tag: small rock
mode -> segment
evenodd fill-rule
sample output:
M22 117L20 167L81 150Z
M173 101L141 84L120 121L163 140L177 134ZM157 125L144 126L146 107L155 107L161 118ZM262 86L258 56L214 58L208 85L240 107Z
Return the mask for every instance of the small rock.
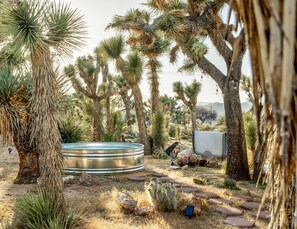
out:
M136 207L135 210L135 214L139 216L144 216L151 215L154 211L154 209L150 206L143 206L139 207Z
M200 197L208 199L210 198L214 198L215 199L220 198L217 194L209 192L200 192L195 195L198 197Z
M177 165L179 165L181 167L182 167L189 164L189 159L186 157L179 157L179 159L178 157L176 161Z
M207 163L207 160L206 159L202 159L198 161L198 165L202 167L205 167Z
M225 215L228 216L238 216L242 214L243 212L242 210L232 207L225 207L219 206L214 208L215 211Z
M185 165L180 168L183 170L188 170L189 166L190 165Z
M258 203L252 202L243 202L245 203L241 203L240 206L241 207L248 210L254 210L258 209L260 205Z
M79 179L80 183L80 184L88 186L92 184L93 182L93 177L85 172L83 173L82 173Z
M233 204L233 201L224 199L209 199L208 202L214 204L221 204L219 205L223 204L227 204L229 205Z
M269 211L260 211L258 218L261 219L270 219L271 217L271 212ZM257 212L252 212L251 214L256 217L257 216Z
M128 180L136 182L142 182L148 180L148 177L128 177Z
M224 219L224 223L234 226L239 227L251 228L255 226L255 222L249 221L241 217L228 217L225 221Z
M135 207L136 209L137 201L134 200L132 196L128 191L124 190L120 195L118 198L118 201L122 209L125 214L129 214L134 211Z
M192 155L194 154L193 149L186 149L184 150L183 150L177 154L177 158L180 158L185 156Z
M249 202L253 201L253 198L251 196L245 195L234 195L230 198L232 198L232 200L237 201L243 202L241 201Z
M198 159L199 161L198 155L194 154L191 154L187 156L188 160L189 160L189 164L187 165L192 166L196 166L198 163Z
M63 182L67 184L67 183L71 183L74 179L74 176L72 175L67 176L63 177Z
M168 176L162 173L152 173L148 175L150 176L159 178L163 177L167 177Z

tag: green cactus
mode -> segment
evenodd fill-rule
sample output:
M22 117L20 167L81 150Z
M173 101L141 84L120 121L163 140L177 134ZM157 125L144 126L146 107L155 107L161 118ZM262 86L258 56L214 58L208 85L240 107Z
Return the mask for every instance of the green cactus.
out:
M172 211L176 210L177 205L176 194L176 190L173 184L169 183L162 184L162 182L157 178L152 178L150 181L145 184L147 192L152 201L153 204L158 210L163 211Z

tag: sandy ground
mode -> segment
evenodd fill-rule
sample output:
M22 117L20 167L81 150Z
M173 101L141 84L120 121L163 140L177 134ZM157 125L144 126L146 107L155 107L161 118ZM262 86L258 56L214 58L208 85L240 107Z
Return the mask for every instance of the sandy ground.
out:
M198 188L202 191L210 191L217 194L228 200L232 195L239 194L249 195L253 197L255 201L259 202L262 194L262 190L257 190L253 184L249 182L238 182L238 186L242 189L239 191L234 191L218 188L215 184L221 183L224 177L223 172L219 169L213 169L201 167L190 168L187 170L173 170L169 169L170 160L155 159L148 155L145 159L145 166L144 170L138 173L112 176L98 176L94 177L94 183L90 186L84 186L79 183L78 177L70 184L65 185L65 192L66 198L70 205L84 211L84 224L78 227L82 229L103 229L116 228L148 229L159 228L164 229L203 228L233 228L223 223L225 217L213 211L211 206L199 217L190 220L178 212L170 213L160 213L158 212L151 216L145 217L141 217L130 215L127 216L115 211L109 206L114 204L112 197L115 193L119 193L123 190L127 190L139 196L145 197L144 185L143 182L133 182L126 179L129 176L142 176L152 172L159 172L167 175L181 184L194 186ZM14 149L10 155L6 147L0 148L0 222L10 221L13 216L13 210L15 199L30 189L35 185L16 185L12 183L17 174L18 168L18 155ZM207 177L210 181L211 185L197 185L193 183L193 176L200 176ZM256 224L256 228L266 228L268 221L259 220ZM248 219L256 220L249 212L245 212L244 217ZM103 201L102 196L108 197Z

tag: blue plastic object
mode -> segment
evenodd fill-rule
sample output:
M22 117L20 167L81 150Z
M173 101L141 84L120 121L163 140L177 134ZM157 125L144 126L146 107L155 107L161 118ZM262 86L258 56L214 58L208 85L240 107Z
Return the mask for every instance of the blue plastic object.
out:
M184 215L190 218L194 216L194 206L192 205L187 205L184 211Z

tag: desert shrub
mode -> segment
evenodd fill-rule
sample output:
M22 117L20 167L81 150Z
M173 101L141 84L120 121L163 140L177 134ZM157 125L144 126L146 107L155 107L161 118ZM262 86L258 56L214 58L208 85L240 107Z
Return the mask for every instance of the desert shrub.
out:
M43 189L38 189L36 193L31 192L24 195L17 199L15 207L15 213L14 217L13 228L28 229L73 229L79 224L80 220L80 215L69 211L68 209L61 211L60 205L47 193Z
M180 125L176 125L175 130L175 138L179 140L180 142L181 136L181 129Z
M84 140L85 138L85 132L84 128L80 122L71 116L69 115L66 116L66 117L62 119L59 125L59 129L61 137L63 143L67 143L80 142Z
M236 181L234 179L226 178L225 178L223 182L223 183L218 187L227 189L232 190L239 190L241 189L237 186L236 185Z
M257 131L256 122L254 118L251 113L245 113L244 115L244 119L245 135L247 143L247 146L249 150L254 151L255 149L256 144L257 140Z
M183 139L190 140L192 137L192 131L190 127L188 126L187 126L181 129L181 139Z
M164 152L166 151L160 150L158 150L152 154L153 157L159 159L168 159L168 155Z
M110 120L109 125L106 129L103 134L103 141L106 142L112 142L119 141L121 137L121 135L124 135L126 129L125 127L125 123L122 116L120 112L112 112L111 114Z
M154 141L154 143L157 149L161 149L164 148L166 140L165 125L165 119L164 115L162 111L158 110L154 115L152 125L152 130L151 135Z
M216 124L215 131L222 132L226 132L227 130L225 118L224 116L221 116L217 119Z
M176 210L177 207L176 190L173 184L169 183L167 183L163 184L158 178L152 178L150 181L145 184L147 192L152 202L155 207L156 208L161 211L172 211Z

